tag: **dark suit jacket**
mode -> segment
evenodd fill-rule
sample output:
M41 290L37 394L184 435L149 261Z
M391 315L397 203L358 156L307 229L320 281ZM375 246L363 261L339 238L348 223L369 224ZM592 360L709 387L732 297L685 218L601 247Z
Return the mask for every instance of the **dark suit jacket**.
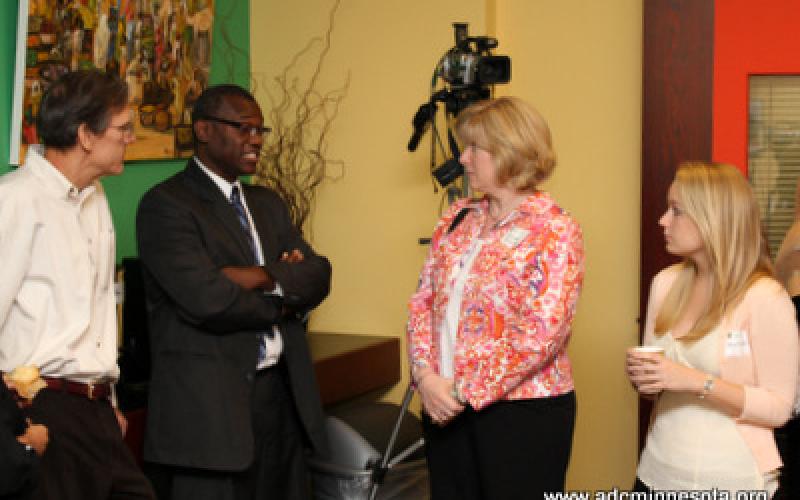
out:
M209 177L191 160L186 169L148 191L140 203L137 215L137 237L143 269L153 357L144 452L145 459L158 463L223 471L241 471L252 463L254 444L251 421L251 393L258 353L259 332L269 331L276 322L281 330L290 384L299 415L312 446L322 452L325 446L322 409L304 329L297 315L282 315L282 304L304 311L317 306L328 295L331 269L327 259L316 254L291 223L284 202L272 191L262 187L243 185L243 192L261 242L267 271L284 289L284 299L240 288L221 273L221 267L254 265L252 252L232 206ZM278 261L282 253L299 247L305 257L304 262L292 264Z

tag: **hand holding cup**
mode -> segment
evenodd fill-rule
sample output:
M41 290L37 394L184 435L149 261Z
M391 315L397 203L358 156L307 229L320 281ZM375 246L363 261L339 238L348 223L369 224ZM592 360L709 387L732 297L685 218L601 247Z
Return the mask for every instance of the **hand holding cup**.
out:
M661 391L652 391L641 387L652 381L654 364L664 357L664 348L657 346L636 346L628 349L626 355L626 372L630 381L639 392L643 394L654 394Z
M631 354L637 357L643 357L648 358L653 356L651 355L658 355L663 356L665 352L665 348L658 346L633 346L628 351L629 355Z

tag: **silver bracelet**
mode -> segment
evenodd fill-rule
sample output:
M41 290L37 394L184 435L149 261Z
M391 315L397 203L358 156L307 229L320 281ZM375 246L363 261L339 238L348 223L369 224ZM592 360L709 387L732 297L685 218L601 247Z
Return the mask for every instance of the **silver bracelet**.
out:
M462 405L466 403L466 401L458 388L454 385L453 389L451 391L451 396L458 402Z

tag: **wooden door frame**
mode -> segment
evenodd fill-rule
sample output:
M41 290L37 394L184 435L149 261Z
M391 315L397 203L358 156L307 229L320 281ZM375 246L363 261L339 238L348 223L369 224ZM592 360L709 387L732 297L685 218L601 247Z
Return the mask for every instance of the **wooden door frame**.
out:
M678 163L688 160L710 161L712 153L712 113L714 46L714 0L644 0L643 35L643 105L642 128L640 278L640 339L643 328L650 283L657 272L676 260L665 252L663 232L657 222L666 208L666 195ZM643 446L649 420L650 404L640 399L639 448Z

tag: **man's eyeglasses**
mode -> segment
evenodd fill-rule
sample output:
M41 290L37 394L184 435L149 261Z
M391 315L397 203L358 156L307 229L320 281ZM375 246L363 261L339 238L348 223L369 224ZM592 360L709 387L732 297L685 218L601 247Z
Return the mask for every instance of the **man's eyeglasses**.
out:
M108 129L109 128L113 128L119 130L121 134L125 137L129 137L134 135L134 127L133 122L129 121L121 125L109 125Z
M251 136L263 136L271 131L271 127L261 126L257 126L242 122L224 119L223 118L208 116L204 116L199 118L200 119L224 124L237 129L241 133Z

